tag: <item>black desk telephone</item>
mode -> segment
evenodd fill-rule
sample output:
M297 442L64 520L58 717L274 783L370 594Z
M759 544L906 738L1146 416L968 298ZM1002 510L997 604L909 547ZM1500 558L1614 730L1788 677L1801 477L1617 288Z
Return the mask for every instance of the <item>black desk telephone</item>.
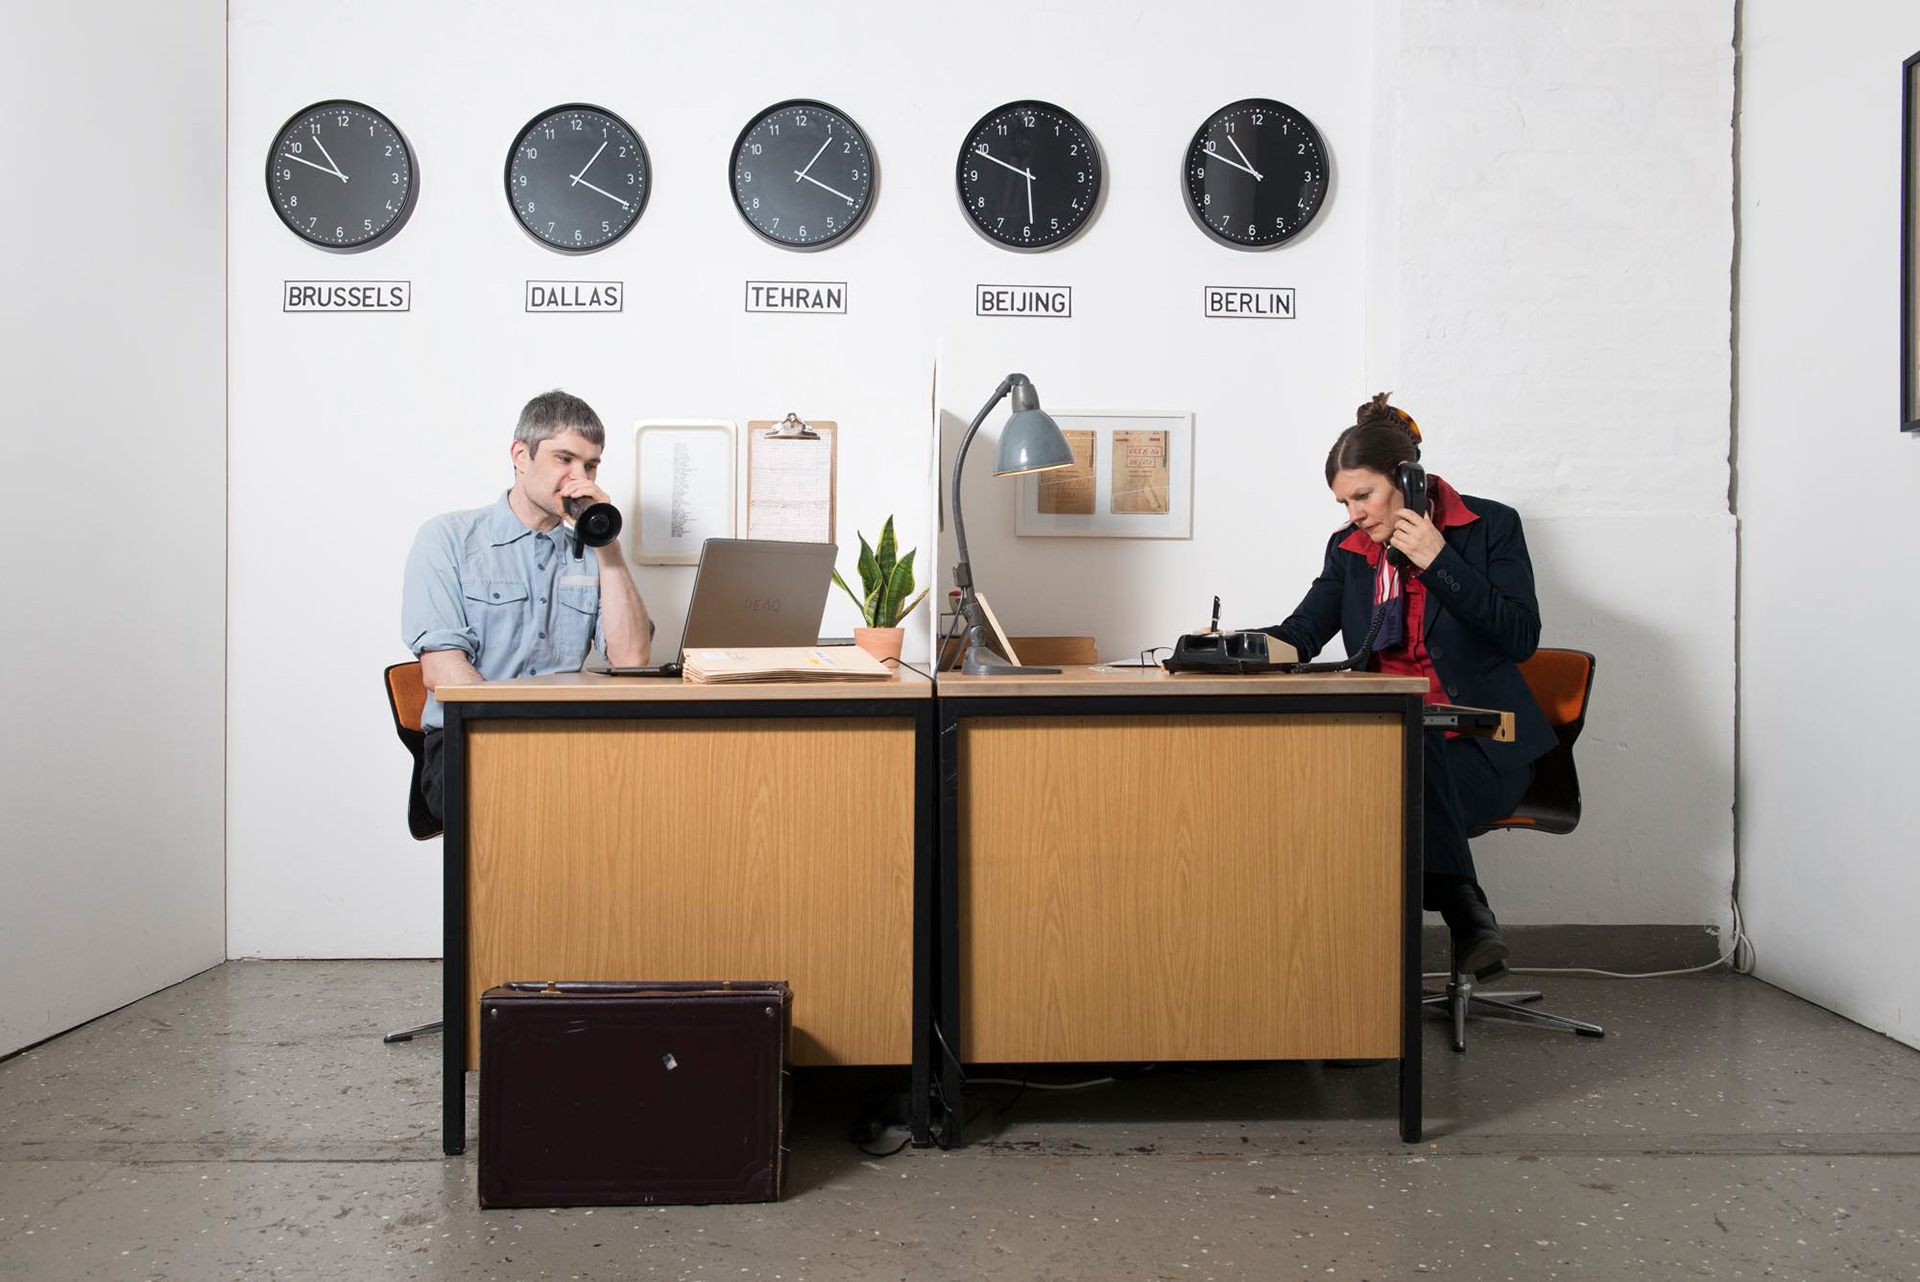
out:
M1245 673L1315 673L1364 668L1386 612L1385 603L1373 615L1367 634L1355 655L1338 662L1306 663L1273 659L1268 633L1256 632L1210 633L1184 635L1176 641L1172 655L1162 664L1168 672ZM1429 511L1427 475L1417 462L1406 462L1398 466L1395 479L1405 507L1421 515ZM1389 547L1386 554L1390 563L1405 572L1413 563L1401 552ZM1215 620L1217 625L1218 601L1216 597Z

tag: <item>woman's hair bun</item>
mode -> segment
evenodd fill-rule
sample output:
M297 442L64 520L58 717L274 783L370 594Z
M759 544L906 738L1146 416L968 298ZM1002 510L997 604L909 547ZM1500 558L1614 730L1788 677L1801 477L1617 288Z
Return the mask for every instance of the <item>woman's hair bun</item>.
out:
M1375 395L1356 409L1356 425L1364 427L1375 424L1393 427L1405 432L1417 445L1422 439L1422 434L1415 420L1403 411L1389 403L1389 392L1382 392Z

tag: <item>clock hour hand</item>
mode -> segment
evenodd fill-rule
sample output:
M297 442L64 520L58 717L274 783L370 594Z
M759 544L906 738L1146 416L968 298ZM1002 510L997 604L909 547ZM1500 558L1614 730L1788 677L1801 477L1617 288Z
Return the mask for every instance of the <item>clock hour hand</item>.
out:
M1239 163L1213 150L1208 150L1204 152L1206 158L1218 161L1228 166L1251 174L1258 180L1263 180L1262 176L1250 167Z
M325 147L317 131L312 134L312 140L329 162L333 172L344 182L348 181L347 177L339 168Z
M1015 173L1023 176L1031 182L1034 176L1029 169L1016 167L991 155L984 146L977 146L975 150L978 155Z
M569 176L573 183L577 185L608 144L604 139L600 146L586 164L582 168L579 174Z
M1241 160L1247 167L1247 171L1255 176L1257 181L1263 181L1263 175L1252 168L1251 163L1245 156L1244 152L1239 148L1237 142L1230 133L1228 139L1229 143L1240 156Z
M282 158L314 168L320 172L339 177L343 182L347 180L345 174L340 174L337 170L322 166L298 156L283 152Z
M796 171L796 181L802 179L824 189L846 201L850 206L856 203L854 199L824 183L807 176L804 172Z
M578 175L570 175L574 182L610 199L626 208L632 208L629 202L586 181Z
M824 152L832 140L830 125L826 140L811 159L804 169L795 173L796 181L806 177L813 165Z

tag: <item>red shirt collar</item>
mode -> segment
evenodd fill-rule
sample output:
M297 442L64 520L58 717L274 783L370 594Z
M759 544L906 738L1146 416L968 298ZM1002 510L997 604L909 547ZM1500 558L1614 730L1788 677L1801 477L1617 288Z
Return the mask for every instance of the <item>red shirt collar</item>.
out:
M1443 530L1472 523L1480 518L1465 502L1461 495L1446 481L1437 475L1428 474L1428 491L1431 517L1436 527ZM1339 545L1341 549L1359 553L1366 557L1370 565L1378 562L1384 545L1377 544L1363 531L1356 526Z

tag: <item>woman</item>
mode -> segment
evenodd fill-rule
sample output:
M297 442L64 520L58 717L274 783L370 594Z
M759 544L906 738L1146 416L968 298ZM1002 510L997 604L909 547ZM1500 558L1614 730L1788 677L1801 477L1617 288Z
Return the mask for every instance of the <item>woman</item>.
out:
M1462 495L1437 476L1428 477L1429 514L1409 509L1396 481L1400 466L1420 459L1420 428L1381 393L1357 410L1356 424L1341 431L1326 459L1326 480L1350 522L1331 536L1323 569L1292 616L1266 631L1310 658L1339 630L1351 655L1365 642L1376 612L1381 616L1366 666L1371 671L1425 677L1428 701L1513 711L1517 735L1512 743L1434 733L1425 734L1425 909L1440 911L1452 933L1455 969L1487 982L1505 975L1508 948L1475 874L1466 834L1511 813L1532 780L1534 761L1557 741L1516 666L1536 650L1540 625L1531 566L1519 518L1511 508L1488 499ZM1389 546L1405 555L1411 566L1398 568L1385 553Z

